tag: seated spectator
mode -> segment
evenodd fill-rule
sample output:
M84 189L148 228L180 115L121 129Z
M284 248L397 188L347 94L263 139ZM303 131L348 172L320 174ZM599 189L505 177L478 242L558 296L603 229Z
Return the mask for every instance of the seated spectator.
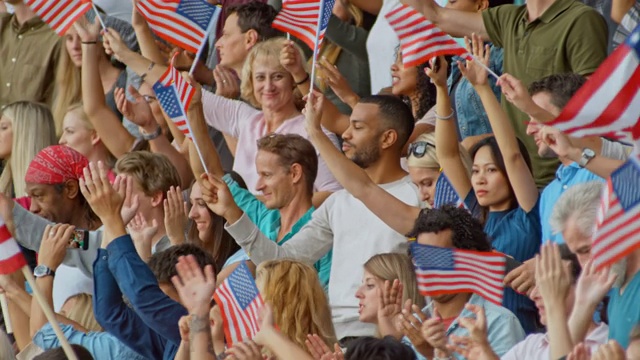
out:
M413 143L409 144L407 158L407 163L408 171L414 185L416 185L419 191L421 199L429 207L433 208L435 197L436 183L441 173L442 168L437 158L435 132L420 135ZM467 151L460 144L459 151L461 160L470 175L472 162Z
M6 4L13 6L13 13L0 13L0 55L0 78L2 82L0 89L0 108L17 101L27 101L51 104L55 84L54 75L62 42L53 30L31 10L27 4L20 0L6 0Z
M0 193L12 197L22 197L27 195L24 179L29 164L39 151L46 147L56 143L54 121L51 113L45 105L31 102L19 101L0 109L0 157L4 162L4 167L0 176Z
M347 340L351 337L375 335L375 327L358 321L358 306L354 293L362 279L363 268L359 265L378 253L405 253L407 248L406 238L389 227L367 209L362 202L345 191L336 192L319 208L315 211L311 220L297 233L282 245L277 244L262 234L246 215L233 202L228 187L221 179L211 176L208 180L215 189L203 196L209 207L215 212L225 217L227 230L243 248L255 263L281 258L293 258L312 264L333 249L333 256L329 286L329 302L338 340ZM364 169L365 173L376 186L380 186L381 192L412 206L420 206L417 191L400 165L400 155L414 127L413 117L407 105L397 98L390 96L374 96L360 99L352 114L352 126L342 135L345 142L343 148L350 159ZM327 138L318 121L314 127L307 126L311 138L323 137L334 151L339 153L332 141ZM314 93L313 100L322 95ZM354 224L366 224L366 226L354 226Z
M414 315L404 314L405 329L417 328L421 330L422 337L413 337L410 342L422 359L447 358L465 359L460 354L451 352L447 345L447 339L452 336L463 336L472 332L469 324L482 323L486 324L488 345L500 357L526 336L516 316L508 310L492 303L473 293L451 293L430 297L433 303ZM409 235L416 238L419 244L441 247L481 251L491 251L491 245L479 222L466 210L450 205L445 205L438 209L426 209L421 213ZM467 318L477 318L473 323ZM403 342L409 342L409 338L405 337Z
M87 116L81 104L78 103L70 106L63 119L60 139L59 144L68 146L85 156L89 162L96 162L101 161L111 168L115 165L116 160L106 147Z
M410 258L403 254L379 254L370 258L364 265L364 274L362 282L355 295L359 300L359 320L364 323L371 323L377 325L377 335L384 337L390 335L399 340L402 336L402 332L396 329L395 323L404 303L408 301L422 309L425 305L425 298L418 293L418 289L415 272Z

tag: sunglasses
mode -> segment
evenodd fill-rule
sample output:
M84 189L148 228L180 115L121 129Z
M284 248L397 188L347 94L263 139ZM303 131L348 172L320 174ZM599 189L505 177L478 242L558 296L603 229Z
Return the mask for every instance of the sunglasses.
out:
M431 143L424 141L416 141L418 142L411 143L408 148L408 156L412 155L416 157L417 158L422 158L426 153L429 146L433 147L435 150L435 145Z

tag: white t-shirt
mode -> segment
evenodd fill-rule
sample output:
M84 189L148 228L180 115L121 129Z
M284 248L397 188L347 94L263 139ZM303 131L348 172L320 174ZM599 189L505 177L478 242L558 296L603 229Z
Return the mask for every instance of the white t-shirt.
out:
M392 82L390 67L395 61L395 55L396 49L399 45L399 40L396 34L387 21L385 15L390 12L393 7L397 6L401 2L398 0L383 0L383 4L375 22L369 33L366 45L369 59L371 86L371 93L375 94L379 93L381 89L391 86Z
M93 296L94 288L93 279L84 274L80 269L62 264L56 270L56 274L54 278L53 291L54 312L59 312L66 301L73 296L84 293L89 294ZM71 251L83 251L81 250L68 250Z

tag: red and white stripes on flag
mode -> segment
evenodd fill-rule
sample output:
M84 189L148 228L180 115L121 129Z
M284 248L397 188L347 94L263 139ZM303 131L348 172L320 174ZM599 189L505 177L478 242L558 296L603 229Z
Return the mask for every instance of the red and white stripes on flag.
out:
M438 28L412 7L402 4L397 4L385 17L398 36L402 53L403 63L405 67L412 67L425 63L432 58L441 55L458 55L468 60L472 60L472 56L449 35Z
M557 128L570 135L578 137L591 136L607 136L622 139L630 139L625 134L636 140L640 139L640 26L638 26L625 41L606 59L589 79L572 98L557 118L548 124Z
M336 0L283 0L282 8L272 23L272 27L285 33L289 33L304 42L311 49L315 51L319 48L322 43L333 5ZM318 43L316 48L316 33L320 22L320 31L318 37ZM325 8L325 11L320 10Z
M140 13L147 21L152 30L161 38L189 52L196 54L202 48L211 29L221 11L221 9L208 3L206 0L141 0L136 4L137 9Z
M92 6L91 1L85 0L27 0L26 4L45 22L60 36L64 35L66 32L80 16L84 15Z
M177 69L170 65L162 76L153 87L157 98L161 106L167 115L181 132L190 139L193 139L187 119L187 112L190 104L195 93L195 89L184 79Z
M591 252L597 270L610 266L634 251L640 248L640 160L637 154L633 154L626 163L612 173L604 188Z
M214 293L214 299L220 308L224 324L223 325L227 346L230 347L239 342L243 342L251 339L259 330L259 312L264 304L264 302L256 286L254 279L245 262L241 263Z
M26 261L17 243L12 236L2 218L0 218L0 274L4 275L13 273L19 270L23 267L27 265Z
M438 247L423 245L414 242L410 244L410 249L414 262L419 292L425 296L436 296L446 294L470 292L480 295L487 300L501 306L503 295L503 281L505 273L506 259L504 255L499 253L474 251Z

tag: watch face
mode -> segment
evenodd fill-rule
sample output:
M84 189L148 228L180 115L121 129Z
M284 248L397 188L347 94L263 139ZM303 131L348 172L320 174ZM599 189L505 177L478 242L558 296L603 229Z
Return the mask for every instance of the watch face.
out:
M34 276L39 277L49 274L50 271L49 270L46 266L40 265L39 265L34 268Z
M585 156L589 158L591 158L595 157L596 154L595 153L592 149L586 148L583 151Z

